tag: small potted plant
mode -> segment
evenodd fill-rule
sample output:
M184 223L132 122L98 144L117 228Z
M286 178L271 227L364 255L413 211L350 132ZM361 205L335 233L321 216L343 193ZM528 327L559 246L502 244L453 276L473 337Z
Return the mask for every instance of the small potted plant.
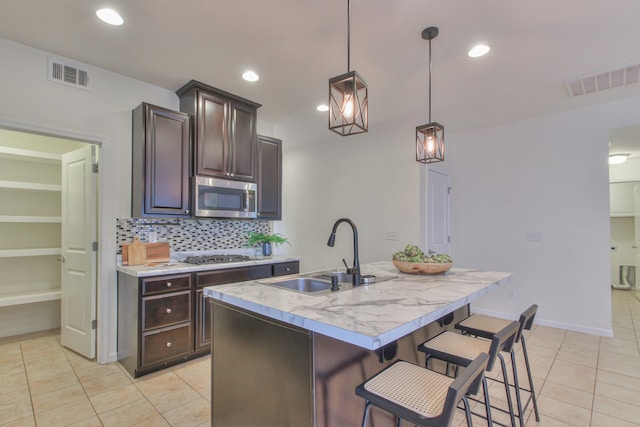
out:
M253 231L249 231L246 246L254 246L257 244L262 244L262 252L263 256L268 256L272 255L272 244L277 247L284 243L290 244L287 238L278 233L273 234L269 234L261 233Z

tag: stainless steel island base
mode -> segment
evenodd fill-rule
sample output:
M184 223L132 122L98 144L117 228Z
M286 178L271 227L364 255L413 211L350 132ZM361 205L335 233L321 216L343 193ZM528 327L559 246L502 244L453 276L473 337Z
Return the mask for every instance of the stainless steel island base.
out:
M351 426L359 426L365 402L353 393L356 386L397 358L421 365L424 361L417 351L417 345L446 329L451 329L455 323L465 318L468 312L467 306L460 307L446 318L446 326L437 321L429 324L377 350L370 350L311 331L284 323L211 299L212 309L212 426L219 427ZM373 410L371 423L377 427L395 425L392 417L381 411Z

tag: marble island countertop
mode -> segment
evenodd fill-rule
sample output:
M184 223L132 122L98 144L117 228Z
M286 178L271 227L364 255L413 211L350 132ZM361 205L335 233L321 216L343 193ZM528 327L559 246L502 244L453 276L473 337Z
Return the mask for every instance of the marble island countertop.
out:
M361 273L382 276L393 275L395 279L336 292L325 292L316 295L292 291L252 281L205 287L204 294L209 297L246 310L365 348L374 350L406 335L471 302L475 299L508 282L513 274L509 273L454 268L442 275L410 275L399 272L389 261L362 264Z

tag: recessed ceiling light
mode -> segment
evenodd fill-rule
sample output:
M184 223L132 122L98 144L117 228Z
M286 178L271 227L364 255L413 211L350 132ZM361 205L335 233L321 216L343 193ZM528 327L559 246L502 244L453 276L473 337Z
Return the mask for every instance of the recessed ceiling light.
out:
M468 56L473 58L480 57L485 55L490 51L490 47L486 45L482 44L479 44L475 46L468 52Z
M329 109L329 107L328 106L324 104L321 104L316 107L317 111L324 112L328 111Z
M253 71L249 70L242 74L242 78L247 81L252 82L258 81L259 80L259 76Z
M111 25L117 26L122 25L124 21L122 17L114 10L109 8L102 9L96 10L96 14L102 21Z
M623 163L627 160L630 155L629 153L620 153L616 154L610 154L608 163L611 164L619 164Z

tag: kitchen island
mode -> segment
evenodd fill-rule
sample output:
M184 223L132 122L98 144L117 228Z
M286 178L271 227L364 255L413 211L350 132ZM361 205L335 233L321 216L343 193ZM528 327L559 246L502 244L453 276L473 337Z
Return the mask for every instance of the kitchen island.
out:
M419 276L400 273L391 262L376 262L362 265L363 273L379 276L396 276L390 280L336 292L327 291L314 294L297 292L254 281L208 287L203 290L212 303L212 426L359 426L364 402L354 394L355 386L397 358L422 364L416 348L419 343L452 326L467 315L467 305L473 300L506 283L512 277L509 273L454 269L443 275ZM392 424L392 419L383 413L373 412L375 426Z

